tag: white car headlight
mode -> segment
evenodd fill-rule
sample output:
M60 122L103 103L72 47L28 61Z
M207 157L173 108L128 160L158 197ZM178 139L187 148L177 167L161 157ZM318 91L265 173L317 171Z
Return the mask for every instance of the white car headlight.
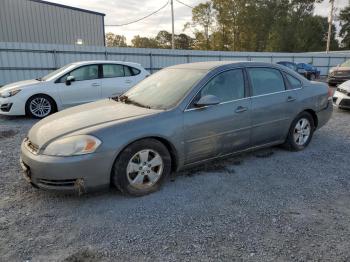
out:
M18 89L10 91L5 91L0 93L0 97L5 98L10 97L15 95L21 91L21 89Z
M48 145L43 152L44 155L57 156L67 156L82 155L92 153L101 145L101 141L95 137L88 135L77 135L56 140Z

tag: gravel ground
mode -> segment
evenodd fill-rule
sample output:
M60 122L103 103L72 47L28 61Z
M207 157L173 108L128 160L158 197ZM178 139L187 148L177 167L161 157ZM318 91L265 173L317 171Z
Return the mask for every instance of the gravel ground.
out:
M310 146L303 152L292 153L276 147L216 162L194 169L172 175L159 192L140 198L125 197L115 190L80 196L70 196L51 193L34 189L22 179L19 163L19 146L27 131L36 122L31 119L0 117L0 261L113 261L117 260L138 261L193 261L234 261L350 261L350 127L350 112L335 110L331 121L316 133Z

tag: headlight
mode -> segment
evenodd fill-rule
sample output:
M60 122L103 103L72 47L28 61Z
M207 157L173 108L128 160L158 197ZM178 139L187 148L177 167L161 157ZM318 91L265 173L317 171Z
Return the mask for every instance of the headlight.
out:
M21 91L21 89L15 89L17 90L9 91L5 91L1 93L0 92L0 97L5 98L10 97L15 95Z
M57 156L67 156L82 155L92 153L98 148L101 143L101 141L95 137L88 135L78 135L59 139L49 144L45 149L43 153L44 155Z

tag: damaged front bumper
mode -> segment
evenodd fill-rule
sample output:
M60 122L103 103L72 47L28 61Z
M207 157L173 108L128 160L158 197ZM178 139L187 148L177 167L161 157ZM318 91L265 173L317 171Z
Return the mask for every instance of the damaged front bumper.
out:
M107 187L110 185L110 178L114 157L112 152L98 153L68 157L61 157L41 155L34 154L27 149L22 142L21 151L21 157L20 162L23 172L23 176L27 182L31 183L35 187L47 190L62 191L76 191L80 193L84 193L90 191Z

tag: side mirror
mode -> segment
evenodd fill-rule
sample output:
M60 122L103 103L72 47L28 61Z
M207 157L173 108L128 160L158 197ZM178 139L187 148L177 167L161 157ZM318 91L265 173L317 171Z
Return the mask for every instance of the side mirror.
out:
M214 105L216 105L220 103L220 99L217 97L213 95L206 95L202 97L195 103L196 108L197 107L204 107Z
M70 76L72 75L68 76L67 75L66 82L65 80L66 85L71 85L71 82L75 81L75 80L74 76Z

